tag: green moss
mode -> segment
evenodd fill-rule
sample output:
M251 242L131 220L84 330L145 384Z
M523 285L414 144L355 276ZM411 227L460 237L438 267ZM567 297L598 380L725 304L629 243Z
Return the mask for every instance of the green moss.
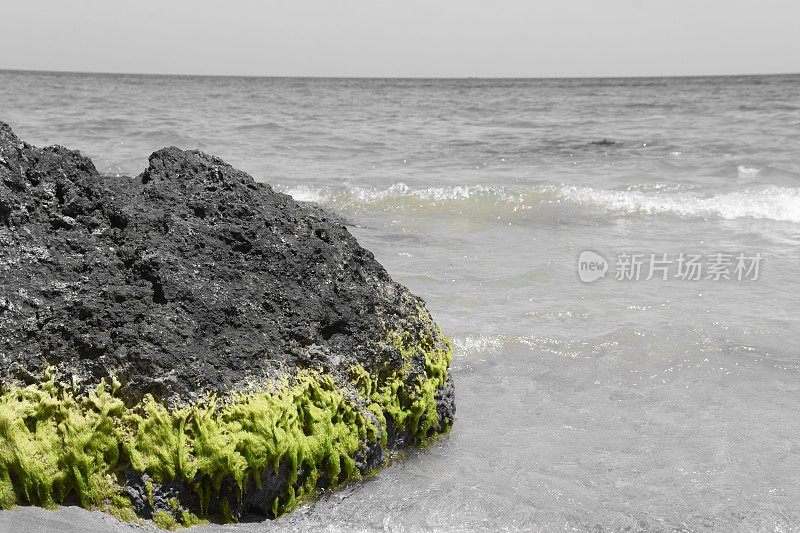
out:
M8 471L5 470L0 473L0 509L8 509L14 506L17 499L11 479Z
M154 496L154 486L152 482L148 478L144 483L147 501L150 506L154 507L155 503Z
M70 494L75 494L84 507L99 507L109 505L118 488L113 473L119 461L122 436L118 423L124 411L123 403L112 396L113 382L109 387L104 383L88 395L76 398L68 389L58 390L51 376L42 386L13 389L0 396L0 480L10 480L13 487L15 500L51 508ZM8 506L8 490L4 489L4 506Z
M450 342L431 321L427 312L420 308L420 321L427 322L430 327L420 339L415 339L409 331L394 332L389 337L389 343L398 350L406 363L401 369L394 371L380 380L376 380L369 372L359 365L354 365L350 368L351 380L361 395L370 402L368 409L374 413L380 427L386 428L386 417L390 417L396 428L406 430L411 434L414 444L422 444L432 435L433 431L444 432L448 431L452 421L439 421L436 402L436 392L446 384L449 366L452 361L452 347ZM415 372L412 361L424 361L424 371ZM382 446L386 445L386 432L379 436Z
M205 514L213 500L220 499L220 519L233 520L232 501L219 495L224 478L231 476L239 487L238 499L249 480L259 481L266 468L278 472L281 465L288 465L288 489L274 500L272 510L275 516L291 510L322 486L334 486L360 477L355 460L356 453L372 443L386 446L386 420L391 417L396 427L408 429L417 444L424 442L439 425L435 399L436 390L444 385L451 356L449 343L438 332L420 340L401 332L390 336L389 341L408 363L403 368L377 380L359 366L351 368L352 384L369 406L365 411L354 394L338 386L330 375L307 371L273 385L263 392L243 394L171 411L149 397L133 408L126 408L116 394L119 385L115 380L105 381L89 394L78 394L73 386L59 386L51 375L40 385L4 390L0 396L0 508L8 508L19 502L51 507L75 495L84 507L105 510L125 519L133 518L132 504L121 485L122 475L129 470L147 474L157 483L180 481L197 491ZM169 509L154 514L154 522L166 529L197 524L201 519L182 508L176 499ZM154 484L148 480L144 485L149 504L154 505Z
M156 525L162 529L167 530L175 530L178 525L173 515L166 511L159 511L153 514L153 521Z
M207 524L209 521L201 519L194 514L186 510L183 510L180 515L180 521L182 526L187 527L191 527L196 525L200 525Z
M178 512L179 504L176 500L169 502L172 511L161 510L154 513L152 519L155 525L164 530L173 531L178 529L190 527L198 525L205 525L210 523L206 520L201 519L194 514L186 510Z
M180 504L178 500L175 498L169 498L168 503L173 512L177 512L180 508Z

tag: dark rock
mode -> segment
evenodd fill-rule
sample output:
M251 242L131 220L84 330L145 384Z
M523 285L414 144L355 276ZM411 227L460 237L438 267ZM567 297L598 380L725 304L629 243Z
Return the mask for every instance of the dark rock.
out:
M177 520L181 511L186 510L196 512L201 507L198 495L189 489L187 485L179 482L165 483L159 483L146 474L134 472L128 472L126 476L126 490L132 502L137 515L143 518L152 519L154 514L161 511L173 514Z
M133 402L147 392L171 402L190 400L205 392L223 393L299 367L336 368L355 360L371 371L392 360L392 348L384 344L388 327L416 328L408 319L422 302L392 280L370 252L360 247L338 218L315 206L303 206L210 155L168 147L150 155L148 168L137 178L100 176L91 161L78 152L59 147L39 149L19 141L7 125L0 125L0 154L5 162L0 167L0 234L2 297L9 302L0 322L0 340L5 361L0 379L36 382L50 363L92 385L113 370L123 384L122 395Z
M419 298L392 280L370 252L360 247L339 218L314 205L304 205L203 152L166 148L151 154L148 168L136 178L101 176L88 158L60 146L37 148L20 141L6 124L0 123L0 386L8 401L0 422L17 420L23 402L12 387L41 384L54 375L65 391L89 400L64 403L64 410L88 409L105 416L103 409L127 409L136 414L151 398L172 411L202 404L208 397L263 391L266 384L309 371L325 378L352 410L322 405L320 396L298 401L301 417L325 407L362 431L350 470L340 470L338 460L306 454L294 470L288 466L291 454L267 456L275 468L264 468L260 458L249 458L239 482L196 464L196 476L174 473L159 480L133 467L131 437L147 425L135 415L115 415L103 430L119 439L86 476L91 480L116 478L118 495L124 493L137 514L148 518L161 511L180 519L184 511L229 519L251 514L274 516L314 489L337 485L381 467L392 450L421 443L450 427L455 411L452 379L446 375L451 350ZM1 441L19 439L46 450L52 468L66 468L83 450L63 454L34 430L38 424L47 424L48 402L59 396L49 388L42 407L0 438L0 508L21 501L49 506L79 496L82 502L93 501L84 484L71 469L57 491ZM114 378L113 394L128 407L115 407L86 393ZM176 423L177 439L191 461L190 430ZM279 424L298 432L298 421L281 419ZM21 485L29 482L40 492L21 491ZM300 441L315 431L302 427ZM398 397L374 392L383 386ZM59 425L54 437L71 429ZM199 493L211 499L201 504ZM295 442L292 453L303 452Z

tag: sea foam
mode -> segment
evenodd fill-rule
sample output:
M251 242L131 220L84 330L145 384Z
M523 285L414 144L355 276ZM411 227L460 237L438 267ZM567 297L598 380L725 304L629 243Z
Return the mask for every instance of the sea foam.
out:
M404 183L398 183L386 188L369 188L351 185L332 187L297 186L281 189L296 199L326 205L333 209L365 211L417 211L448 206L466 214L470 208L507 213L561 204L581 208L601 209L615 216L663 214L691 218L709 218L736 219L747 218L800 223L800 188L784 187L771 185L709 195L688 186L656 184L645 184L622 190L565 185L542 185L525 188L479 185L466 185L413 188Z
M664 194L629 191L604 190L584 187L565 187L563 193L566 199L580 204L600 207L610 211L625 214L656 214L665 213L688 217L716 217L726 219L748 218L800 223L800 189L774 186L758 187L706 196L695 193Z

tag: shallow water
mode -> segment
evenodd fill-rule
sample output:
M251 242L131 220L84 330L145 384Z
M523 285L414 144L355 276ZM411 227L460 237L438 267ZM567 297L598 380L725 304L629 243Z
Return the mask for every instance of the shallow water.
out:
M136 174L146 166L146 155L165 144L207 150L301 200L316 201L353 221L353 232L395 278L426 299L436 319L454 340L458 419L451 435L361 484L345 489L278 521L240 526L241 531L339 530L440 531L483 530L647 531L724 530L800 531L800 319L796 309L800 259L800 76L687 79L589 80L349 80L214 78L47 74L0 72L0 119L9 122L20 137L36 145L55 143L82 149L102 172ZM734 280L677 279L674 263L665 281L643 269L640 281L614 280L619 254L705 255L719 253L761 255L757 280ZM597 252L611 263L605 278L586 284L578 278L578 255L585 250ZM47 515L85 526L98 518L70 510L35 517L40 528L47 528ZM4 513L8 524L21 514Z

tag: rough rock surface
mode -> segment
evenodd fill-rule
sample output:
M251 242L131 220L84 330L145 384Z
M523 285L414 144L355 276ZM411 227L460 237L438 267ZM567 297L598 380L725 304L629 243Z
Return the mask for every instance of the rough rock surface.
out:
M40 383L48 366L62 379L73 379L87 390L113 373L121 384L118 394L130 406L149 394L169 406L188 405L213 393L220 395L257 388L266 380L312 368L346 381L343 372L355 363L378 377L410 363L388 339L392 332L403 331L411 341L426 339L440 347L447 342L432 324L421 300L392 280L370 252L360 247L338 218L317 207L302 205L204 152L165 148L150 155L148 168L136 178L101 176L88 158L60 146L39 149L19 140L7 125L0 122L0 386ZM451 379L435 395L442 429L455 413ZM365 471L382 462L379 452L364 449L358 468ZM141 474L128 472L128 493L144 492ZM407 435L389 428L389 449L404 446ZM253 487L242 500L259 509L259 492ZM168 486L155 500L187 490L179 484ZM413 360L411 375L425 373L424 359Z
M407 320L422 301L393 281L369 251L362 249L343 225L320 209L304 206L215 158L201 152L167 148L150 155L148 168L136 178L100 176L89 159L62 147L35 148L18 140L7 125L0 124L0 364L4 379L14 378L27 382L39 381L45 364L55 364L91 383L114 370L131 399L147 392L171 400L189 399L203 391L225 392L297 367L335 368L352 357L368 369L391 364L397 354L383 343L389 327L416 328Z

